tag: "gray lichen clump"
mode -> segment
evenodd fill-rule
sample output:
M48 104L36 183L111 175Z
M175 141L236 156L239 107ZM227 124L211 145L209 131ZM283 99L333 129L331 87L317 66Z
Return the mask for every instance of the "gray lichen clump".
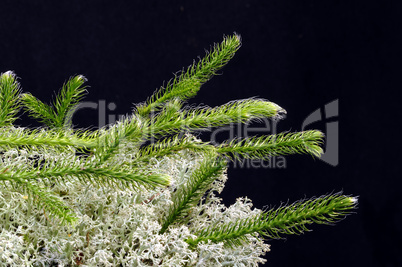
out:
M249 198L238 198L233 205L226 207L218 196L227 180L227 162L243 159L255 159L268 160L275 155L308 154L319 157L321 153L322 133L315 130L231 140L217 145L199 140L191 133L234 123L245 123L263 118L280 119L286 111L272 102L254 98L230 102L216 108L185 106L185 100L196 95L202 85L215 75L234 55L240 46L240 36L236 35L225 37L221 44L215 45L205 57L178 74L163 87L156 91L146 102L136 105L133 112L116 123L94 131L73 129L71 120L75 109L86 92L84 76L75 76L66 82L51 105L44 103L29 93L23 93L14 73L5 71L0 77L0 263L5 266L257 266L265 261L263 257L269 248L264 239L283 238L286 234L302 234L310 223L324 224L336 222L345 217L357 204L357 198L338 194L326 195L263 211L253 207ZM41 128L33 129L14 125L21 108L45 125Z

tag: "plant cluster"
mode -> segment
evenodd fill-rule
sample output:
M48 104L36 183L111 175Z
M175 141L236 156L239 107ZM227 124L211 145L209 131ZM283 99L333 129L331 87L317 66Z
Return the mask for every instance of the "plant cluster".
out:
M305 232L312 223L327 224L339 221L355 208L356 198L339 194L326 195L263 211L252 207L249 198L240 198L231 206L225 207L218 196L224 186L228 161L243 159L255 159L268 160L275 155L306 154L320 157L323 134L316 130L230 140L217 145L202 141L195 136L196 132L233 123L246 123L264 118L280 119L286 111L273 102L254 98L230 102L219 107L187 106L185 101L196 95L202 85L215 75L234 55L241 45L240 37L235 33L213 47L206 56L180 72L162 88L158 89L146 102L135 105L133 112L114 124L95 130L73 129L72 116L86 92L84 76L71 77L63 86L51 104L46 104L29 93L23 93L14 72L4 72L0 77L0 263L6 266L154 266L255 266L266 261L262 257L269 249L263 238L274 239ZM14 125L21 109L45 125L34 129Z

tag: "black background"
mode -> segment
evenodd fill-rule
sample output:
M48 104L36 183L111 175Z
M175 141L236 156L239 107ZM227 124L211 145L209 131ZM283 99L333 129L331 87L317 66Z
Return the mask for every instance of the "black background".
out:
M228 206L241 196L249 196L257 208L343 190L347 194L358 195L360 200L358 212L335 226L312 226L313 231L300 236L289 236L286 241L280 240L270 241L272 250L266 256L268 266L402 266L401 205L398 169L400 142L396 142L400 120L396 115L400 107L398 96L401 86L401 8L389 1L291 1L269 0L262 1L114 1L0 1L0 73L12 69L19 77L24 91L28 91L48 103L66 79L75 74L82 74L88 78L89 92L86 101L116 103L116 109L108 112L108 116L130 112L133 103L142 102L175 72L188 65L214 43L221 41L223 36L237 32L242 36L243 46L221 75L210 81L190 103L202 103L212 106L220 105L232 100L258 96L276 102L288 111L287 119L278 124L278 131L299 131L303 121L313 111L339 98L339 116L333 120L339 121L339 165L335 167L308 156L286 157L286 168L229 169L229 182L221 195ZM75 113L74 122L79 128L98 124L98 111L89 109ZM325 130L325 121L310 127ZM34 122L25 119L19 124L37 126Z

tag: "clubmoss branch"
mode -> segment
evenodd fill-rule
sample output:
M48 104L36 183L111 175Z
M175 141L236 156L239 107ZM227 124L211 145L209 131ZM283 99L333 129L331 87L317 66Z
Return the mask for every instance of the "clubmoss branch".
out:
M258 137L253 137L241 140L233 140L229 142L225 142L217 147L217 151L228 156L232 159L239 159L243 158L252 159L268 159L273 156L296 154L309 154L318 157L324 152L321 147L323 136L322 132L315 130L292 133L284 133L273 135Z
M26 181L21 185L28 190L28 199L30 199L36 204L39 209L43 209L45 213L47 211L50 216L54 216L59 218L61 224L67 223L70 224L74 222L78 219L76 215L71 208L66 205L63 201L52 192L48 191L46 188L42 188L29 182Z
M14 73L10 71L0 74L0 127L4 126L8 126L12 125L17 118L17 114L20 108L20 93L21 91L19 83L16 81L16 77Z
M257 233L268 238L276 239L281 238L285 235L297 234L301 234L309 230L307 226L313 223L322 224L332 224L342 219L352 211L356 207L357 199L352 197L339 194L335 194L316 198L304 201L300 201L288 206L283 206L277 209L272 209L254 217L247 218L226 224L218 224L206 228L197 234L198 238L186 240L190 245L194 246L202 241L206 242L210 240L213 242L225 242L230 245L240 245L245 239L245 235Z
M204 108L185 110L180 112L164 114L160 114L153 119L151 126L147 134L148 138L153 137L158 137L178 133L182 131L198 131L226 125L232 123L243 123L264 118L279 118L284 111L281 107L271 102L255 99L248 99L244 100L231 102L215 108Z
M75 107L86 93L85 87L82 86L86 80L83 76L79 75L72 78L66 83L63 86L56 98L52 106L47 105L32 95L28 93L21 95L21 101L31 117L37 119L51 128L63 128L61 127L70 128L71 117Z
M194 207L209 188L210 184L216 179L216 177L222 174L226 168L226 161L221 158L217 158L215 154L211 153L206 156L204 161L200 163L199 167L193 171L190 178L182 187L178 189L172 197L173 204L169 209L163 221L160 233L164 233L170 225L188 215L192 207Z
M93 135L88 132L82 131L71 132L55 131L40 129L13 128L7 127L9 128L0 128L0 146L15 147L45 146L58 146L73 147L78 149L83 148L92 148L97 146L96 140L94 139Z
M217 151L215 147L205 142L203 142L190 135L184 136L182 137L178 135L168 138L167 138L149 145L140 149L138 153L137 161L146 162L153 158L160 158L165 156L169 156L184 150L190 150L196 152L212 152Z
M135 187L139 184L147 186L166 186L170 185L170 177L164 174L148 173L137 170L131 170L118 166L106 168L101 168L89 166L82 166L79 164L71 164L71 162L65 162L49 167L43 166L28 170L22 169L7 169L0 170L0 181L13 181L21 183L24 181L35 181L40 179L47 184L48 179L53 182L55 181L62 182L70 180L74 177L83 182L90 182L96 185L109 185L116 184L116 182L122 182L127 186L131 186Z
M239 35L236 34L231 36L225 37L221 44L216 44L213 48L204 58L188 67L186 71L183 71L173 79L167 83L166 87L163 87L156 91L149 99L146 104L137 106L137 111L143 116L148 116L151 111L157 111L161 105L169 100L176 98L183 100L193 97L199 90L202 84L208 81L212 77L217 74L218 71L226 65L228 61L232 58L241 45L241 39Z

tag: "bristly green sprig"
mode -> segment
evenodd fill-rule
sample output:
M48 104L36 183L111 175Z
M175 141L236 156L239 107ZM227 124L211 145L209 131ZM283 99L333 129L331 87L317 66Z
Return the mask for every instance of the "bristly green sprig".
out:
M198 204L201 198L209 188L212 182L214 182L216 178L224 172L227 166L227 161L213 153L209 153L196 169L195 169L186 183L179 188L177 190L172 197L173 202L166 215L163 221L160 233L164 233L170 225L182 219L188 215L192 207Z
M41 187L26 181L21 184L27 191L28 195L27 197L37 205L37 207L44 210L44 212L47 211L49 216L53 217L57 217L61 220L60 222L61 224L66 223L72 224L73 222L77 221L78 218L71 208L66 205L63 200L50 191L45 187Z
M20 108L19 101L19 96L21 91L20 86L18 82L14 73L8 70L7 72L0 74L0 126L8 126L12 125L17 118L16 116Z
M301 234L309 230L307 226L314 223L321 224L332 224L342 219L349 214L355 207L357 202L357 198L338 194L334 194L297 202L291 205L269 210L253 217L235 221L225 224L217 224L206 228L196 234L198 237L194 239L188 239L186 240L190 245L195 246L200 242L209 240L213 242L224 242L228 245L240 245L246 241L246 235L257 233L268 238L276 239L281 238L285 235L296 234Z
M68 147L74 148L80 150L86 148L92 148L98 146L93 134L86 131L77 131L73 132L61 131L57 131L49 129L30 129L18 127L4 127L0 129L0 147L35 147L39 146Z
M238 160L242 158L251 159L268 159L273 156L296 154L310 154L319 158L323 151L321 147L322 141L324 136L322 132L315 130L310 130L308 131L293 133L282 133L275 135L257 137L253 137L241 140L236 139L229 142L224 142L216 148L218 152L229 156L229 158Z
M165 156L170 156L184 150L188 150L196 152L217 152L217 150L214 146L202 141L197 139L191 135L179 136L181 135L175 135L175 136L168 138L163 139L159 141L149 145L141 148L138 153L135 161L142 162L147 162L155 158L161 158Z
M286 111L276 104L268 101L257 99L246 99L244 100L230 102L221 106L213 108L206 108L186 109L179 112L160 113L152 119L152 120L148 134L148 138L174 134L184 131L198 131L226 125L233 123L243 123L264 118L268 118L279 119Z
M176 98L180 99L184 101L196 95L202 84L208 81L212 77L217 74L218 71L223 68L234 55L241 45L241 39L239 35L235 34L227 37L225 37L221 44L216 44L210 52L202 59L196 63L195 62L184 71L184 70L172 80L168 82L165 88L163 87L156 91L149 99L146 104L137 106L138 113L143 116L147 116L152 112L158 111L164 102L165 103L169 100Z
M52 105L52 107L44 103L29 93L21 94L21 100L25 108L29 113L30 116L39 120L51 128L67 128L71 127L71 117L75 110L76 106L86 93L86 89L82 86L86 80L82 75L80 75L73 77L66 83L63 86Z
M146 141L146 133L149 126L149 119L134 115L123 118L119 121L109 127L110 128L100 129L94 136L97 143L97 147L92 151L96 157L97 161L96 166L100 166L108 161L118 154L120 147L125 143L129 142L132 146L139 147L142 142Z
M51 165L39 165L35 168L20 168L16 169L4 168L0 169L0 181L8 181L20 183L40 180L42 183L47 184L54 182L62 183L74 179L74 177L84 183L89 182L95 185L115 185L123 182L126 187L131 187L136 188L138 184L150 187L163 186L167 186L171 184L171 179L168 175L148 172L137 169L128 169L123 166L116 166L104 168L96 167L89 163L86 166L77 159L76 162L67 161L54 163Z
M76 107L85 95L87 93L86 88L83 84L88 80L84 76L80 75L73 77L68 81L63 86L56 98L53 104L53 107L55 111L55 120L54 127L60 127L71 128L71 118L74 112Z

